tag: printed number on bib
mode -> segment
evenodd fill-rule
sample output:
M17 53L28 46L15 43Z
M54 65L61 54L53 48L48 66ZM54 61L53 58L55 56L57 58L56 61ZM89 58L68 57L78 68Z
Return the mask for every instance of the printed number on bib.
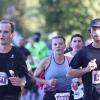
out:
M4 72L0 72L0 86L5 85L9 84L8 83L8 81L7 74Z
M68 93L56 93L55 96L56 100L69 100L70 95L69 91Z
M92 84L99 84L100 82L100 71L99 70L97 71L93 71L92 74Z

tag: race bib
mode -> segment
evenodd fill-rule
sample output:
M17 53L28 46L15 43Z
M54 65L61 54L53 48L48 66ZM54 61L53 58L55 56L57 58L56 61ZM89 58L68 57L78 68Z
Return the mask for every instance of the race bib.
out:
M65 93L56 93L55 96L56 100L69 100L70 94L69 92Z
M5 85L9 84L8 83L8 81L7 74L4 72L0 72L0 86Z
M97 71L93 71L92 74L92 84L99 84L100 82L100 71L99 70Z

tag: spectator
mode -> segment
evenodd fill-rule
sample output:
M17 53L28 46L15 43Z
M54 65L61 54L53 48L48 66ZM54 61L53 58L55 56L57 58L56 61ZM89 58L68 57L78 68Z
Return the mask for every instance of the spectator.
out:
M70 45L72 49L73 50L69 52L64 55L68 58L69 62L70 64L70 62L75 55L84 45L84 40L82 36L83 35L78 34L72 35ZM74 100L81 100L83 96L83 85L82 81L80 82L79 80L81 79L79 77L74 79L73 77L72 81L72 85L70 86L72 86L72 90L74 94L73 93L74 97ZM73 82L73 80L74 80L74 81ZM81 87L81 88L80 89L80 87Z

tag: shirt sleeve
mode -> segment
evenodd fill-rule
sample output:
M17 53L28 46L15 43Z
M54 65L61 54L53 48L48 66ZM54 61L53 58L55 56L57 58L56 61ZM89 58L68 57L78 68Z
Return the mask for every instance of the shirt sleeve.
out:
M83 51L81 49L78 53L77 51L77 54L74 56L69 65L70 66L74 69L76 69L82 67L83 63Z
M26 81L26 83L25 88L30 89L33 87L34 87L35 83L35 81L32 76L30 72L28 71L27 67L23 54L19 51L17 54L16 61L17 65L16 66L17 75L22 78L25 77Z

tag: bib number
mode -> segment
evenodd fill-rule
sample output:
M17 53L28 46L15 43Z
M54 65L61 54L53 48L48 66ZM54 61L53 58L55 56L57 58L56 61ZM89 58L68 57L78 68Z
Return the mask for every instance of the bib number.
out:
M5 85L9 84L8 83L8 79L6 73L2 72L0 72L0 86Z
M70 94L69 92L65 93L56 93L55 96L56 100L69 100Z
M92 74L92 84L99 84L100 82L100 71L93 71Z

